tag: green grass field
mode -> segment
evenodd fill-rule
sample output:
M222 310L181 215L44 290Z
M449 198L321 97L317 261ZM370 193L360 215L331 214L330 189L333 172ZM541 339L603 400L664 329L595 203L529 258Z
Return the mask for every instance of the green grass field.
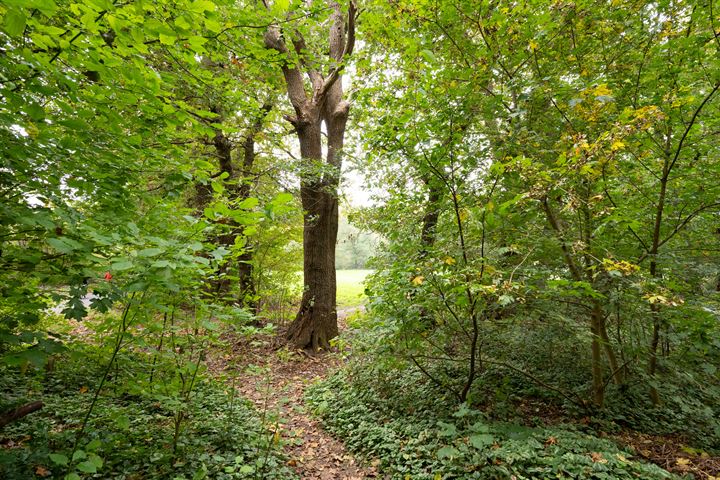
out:
M337 304L338 308L345 308L359 306L365 301L364 288L363 282L366 277L373 270L337 270Z
M365 299L363 282L368 274L372 273L372 270L360 269L348 269L346 270L336 270L337 294L337 308L348 308L360 306L364 303ZM298 272L298 284L301 288L303 276L302 272Z

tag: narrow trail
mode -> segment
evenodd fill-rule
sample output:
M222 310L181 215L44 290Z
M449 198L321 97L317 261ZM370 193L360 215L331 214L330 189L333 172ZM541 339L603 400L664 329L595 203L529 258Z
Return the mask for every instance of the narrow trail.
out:
M331 353L315 356L309 356L284 349L274 350L271 338L257 339L248 339L232 346L232 352L228 353L225 360L215 359L214 371L224 370L226 374L232 373L232 381L240 394L254 403L258 411L264 417L267 428L275 431L275 435L282 440L289 464L303 480L357 480L367 478L376 478L378 474L374 466L362 466L345 448L343 443L326 432L304 405L303 396L306 388L341 367L343 361L340 355ZM346 309L338 312L341 331L345 326L344 319L355 309Z

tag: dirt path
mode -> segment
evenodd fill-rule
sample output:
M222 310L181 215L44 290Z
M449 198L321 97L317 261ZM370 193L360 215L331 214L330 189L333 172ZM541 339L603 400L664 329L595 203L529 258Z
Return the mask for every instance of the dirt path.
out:
M265 412L266 422L282 440L288 457L288 464L293 467L302 479L315 480L355 480L377 477L376 468L360 465L353 456L346 451L343 443L328 434L306 408L303 402L303 395L307 386L328 375L341 366L342 360L339 355L331 353L313 357L283 349L275 350L270 338L258 339L243 339L232 346L232 352L227 353L225 361L219 358L212 368L216 371L223 370L234 377L235 386L242 395L254 402L259 413ZM349 312L342 311L340 315L343 319ZM230 359L234 361L231 366L225 363Z

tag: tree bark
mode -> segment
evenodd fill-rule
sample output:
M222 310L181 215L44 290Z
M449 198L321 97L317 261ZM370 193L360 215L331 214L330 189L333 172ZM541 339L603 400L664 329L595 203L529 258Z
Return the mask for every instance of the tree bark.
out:
M659 251L661 236L661 229L667 192L667 186L672 167L669 148L671 135L669 131L666 138L666 143L662 175L660 179L660 188L658 194L652 238L652 244L649 252L650 260L650 276L657 279L659 275L657 268L658 267L657 256ZM660 334L662 326L662 320L660 312L659 305L655 304L650 305L653 327L649 348L648 373L652 381L656 379L657 365L657 352L660 341ZM650 385L649 395L653 405L659 405L661 401L659 393L655 385Z
M243 153L242 176L236 198L240 202L250 197L256 155L255 148L257 135L261 132L264 120L272 109L274 104L270 101L266 101L263 105L253 124L246 133L243 143ZM256 289L253 277L253 245L248 241L245 246L245 251L237 258L237 265L239 292L238 297L239 303L253 313L257 313L256 294Z
M343 98L341 74L344 60L352 51L354 45L355 5L350 1L347 18L337 2L330 0L329 56L332 63L329 74L323 75L308 58L305 40L297 31L290 35L298 60L297 64L287 60L282 67L288 95L297 116L287 118L297 132L303 164L300 193L304 214L304 290L298 314L286 332L286 339L296 347L317 350L329 348L331 339L338 335L336 304L335 248L338 228L338 207L337 190L339 185L344 137L350 106ZM273 26L265 34L265 46L287 56L288 46L278 26ZM327 156L323 159L322 126L324 122L327 132ZM303 73L307 75L313 92L306 92Z
M441 193L441 189L437 182L432 181L431 175L425 175L422 180L428 188L428 197L422 222L421 239L421 247L420 258L424 258L428 254L428 250L434 245L436 237L436 229L439 218L439 204Z

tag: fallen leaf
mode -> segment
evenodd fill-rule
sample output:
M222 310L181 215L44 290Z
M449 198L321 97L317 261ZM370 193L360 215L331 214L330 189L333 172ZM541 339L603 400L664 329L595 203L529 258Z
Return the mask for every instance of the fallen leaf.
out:
M593 462L598 463L604 464L608 462L608 460L603 457L602 453L598 452L592 452L590 455Z
M43 466L37 466L35 470L35 474L41 477L46 477L51 475L51 472Z

